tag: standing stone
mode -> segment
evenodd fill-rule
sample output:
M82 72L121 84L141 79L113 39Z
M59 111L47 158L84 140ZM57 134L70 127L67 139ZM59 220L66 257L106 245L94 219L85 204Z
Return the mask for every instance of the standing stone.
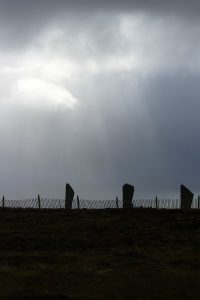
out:
M133 208L132 202L134 191L134 186L133 186L129 184L125 183L123 186L123 208Z
M66 185L65 196L65 209L72 209L72 204L74 195L74 191L70 185L70 184L67 183Z
M181 205L181 209L186 210L191 209L192 202L194 194L188 189L183 185L180 186L180 191Z

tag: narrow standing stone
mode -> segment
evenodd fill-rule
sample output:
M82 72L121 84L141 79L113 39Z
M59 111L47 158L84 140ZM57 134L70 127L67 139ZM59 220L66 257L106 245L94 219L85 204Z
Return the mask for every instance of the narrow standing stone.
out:
M183 185L180 186L180 191L181 205L181 209L186 210L191 209L192 202L194 194L188 189Z
M133 186L129 184L125 183L123 186L123 208L133 208L132 202L134 191L134 186Z
M39 193L38 196L38 209L41 209L41 201Z
M74 195L74 191L70 185L70 184L67 183L66 185L65 196L65 209L72 209L72 204Z
M77 197L77 209L80 209L80 200L78 194Z

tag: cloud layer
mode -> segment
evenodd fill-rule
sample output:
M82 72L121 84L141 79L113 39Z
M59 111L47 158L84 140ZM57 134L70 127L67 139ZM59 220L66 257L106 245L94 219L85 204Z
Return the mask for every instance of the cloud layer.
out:
M65 181L70 181L82 198L114 198L116 194L121 195L121 186L126 180L136 186L136 197L171 196L177 196L179 183L184 183L197 193L199 189L198 155L200 148L198 137L198 112L200 108L199 98L200 46L199 40L200 24L198 20L199 4L195 1L168 1L163 3L156 1L129 1L119 2L105 1L95 5L89 1L82 2L74 1L0 1L0 133L2 144L0 151L0 190L9 197L18 198L40 193L45 196L63 197Z

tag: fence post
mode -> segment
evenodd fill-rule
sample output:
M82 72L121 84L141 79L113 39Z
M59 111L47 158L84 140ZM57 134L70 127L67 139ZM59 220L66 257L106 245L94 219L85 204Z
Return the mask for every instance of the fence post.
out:
M3 194L2 203L2 207L5 208L5 198Z
M198 196L198 210L200 207L200 196Z
M155 202L156 209L158 209L158 199L156 195Z
M80 202L78 194L77 197L77 208L80 209Z
M119 206L118 197L116 195L116 207L118 210Z
M37 198L38 200L38 208L41 209L41 201L39 193Z

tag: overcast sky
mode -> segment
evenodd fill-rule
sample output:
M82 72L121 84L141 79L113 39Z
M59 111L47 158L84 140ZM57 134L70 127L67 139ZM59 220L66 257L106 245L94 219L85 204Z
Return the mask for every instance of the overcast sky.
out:
M200 2L193 0L188 1L174 0L163 1L157 0L92 1L36 0L0 0L0 135L1 139L0 154L0 193L10 199L17 199L36 196L39 192L41 196L63 198L65 182L69 182L82 199L114 199L117 194L121 198L121 186L126 182L135 185L135 198L162 197L177 197L179 193L179 185L183 183L196 193L200 192L200 140L199 136L200 120Z

